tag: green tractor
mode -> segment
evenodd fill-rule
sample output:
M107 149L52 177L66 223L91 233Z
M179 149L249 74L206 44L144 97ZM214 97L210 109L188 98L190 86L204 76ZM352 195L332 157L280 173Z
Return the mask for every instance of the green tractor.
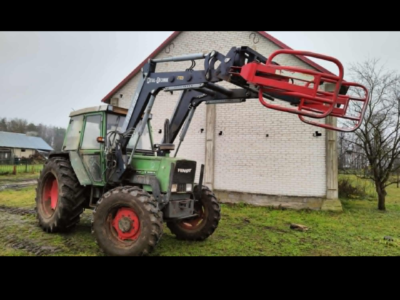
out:
M51 153L41 173L36 194L36 208L39 225L47 232L64 232L73 228L79 221L84 209L92 209L92 232L100 248L108 255L122 256L147 255L154 249L162 236L164 222L178 239L197 241L204 240L214 233L220 221L220 206L213 192L203 184L204 165L201 165L199 180L195 180L197 164L193 161L176 157L197 107L204 102L208 105L244 102L248 99L257 99L266 107L299 115L300 120L312 125L339 131L353 131L359 127L368 101L368 95L365 88L357 84L343 81L343 68L337 60L317 54L292 50L278 50L268 58L247 47L233 47L226 55L213 51L207 54L196 54L160 59L151 59L143 66L141 78L129 109L107 105L102 105L75 111L70 114L70 121L61 151ZM172 93L182 91L171 118L165 121L163 139L158 145L154 143L150 124L152 117L151 111L156 97L160 91ZM272 57L281 54L306 55L333 61L339 66L340 76L294 67L284 67L272 61ZM361 101L364 105L360 116L350 118L357 124L352 128L340 129L327 124L306 120L301 117L322 118L329 116L344 118L350 100ZM170 72L156 72L157 63L191 61L192 65L184 71ZM352 98L345 95L350 86L363 88L366 93L365 98ZM268 104L263 98L285 101L296 108ZM195 60L204 60L204 70L194 70ZM324 80L332 86L330 91L317 90ZM231 89L216 83L226 81L240 88ZM180 132L179 143L173 157L170 152L175 150L174 142ZM293 84L297 80L306 81L304 86Z
M134 152L129 167L117 187L107 181L116 163L112 148L105 149L104 136L115 142L114 133L119 130L125 120L127 110L109 105L103 105L99 107L88 108L72 112L63 147L63 152L51 154L41 173L36 198L38 220L41 227L48 232L66 232L77 224L84 209L93 209L92 231L100 248L108 255L146 255L152 251L162 237L164 220L176 238L188 240L203 240L212 234L216 228L220 219L220 207L213 193L205 186L200 187L194 183L197 162L168 156L156 156L150 124L150 116ZM173 145L159 145L160 150L167 152L173 149ZM131 155L133 146L130 142L127 147L127 155Z

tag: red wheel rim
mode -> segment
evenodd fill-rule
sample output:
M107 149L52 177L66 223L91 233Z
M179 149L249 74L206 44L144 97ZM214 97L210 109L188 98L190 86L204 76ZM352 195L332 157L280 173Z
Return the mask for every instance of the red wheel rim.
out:
M120 208L117 212L111 223L116 232L119 239L124 241L127 240L135 240L138 238L140 231L140 224L139 219L135 212L132 208Z
M58 203L58 183L56 179L53 174L50 174L46 177L43 190L42 204L45 216L47 217L51 217L53 215Z
M187 230L195 230L203 224L205 219L207 215L203 205L201 203L197 202L196 201L195 208L195 212L199 215L195 217L190 219L186 219L181 221L180 224L181 227Z

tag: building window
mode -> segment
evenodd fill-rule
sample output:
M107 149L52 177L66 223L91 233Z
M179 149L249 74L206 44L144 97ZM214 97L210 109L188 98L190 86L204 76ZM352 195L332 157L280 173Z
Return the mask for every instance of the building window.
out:
M21 152L25 152L26 150L25 149L21 149Z

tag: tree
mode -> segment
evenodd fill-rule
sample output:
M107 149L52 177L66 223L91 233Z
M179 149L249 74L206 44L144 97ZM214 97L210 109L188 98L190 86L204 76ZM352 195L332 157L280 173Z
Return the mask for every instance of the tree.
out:
M1 118L0 121L0 131L6 131L7 133L8 129L8 123L6 118Z
M362 124L354 133L346 139L361 150L361 156L364 156L368 162L371 170L365 176L374 182L376 191L378 195L378 210L386 210L385 199L387 194L386 189L389 185L397 182L397 178L391 175L400 168L400 164L397 163L400 158L400 75L395 71L387 70L384 65L381 65L378 59L369 59L360 63L353 64L350 69L352 80L365 86L369 93L370 100L367 106ZM361 113L361 106L359 101L358 104L353 104L350 110L354 113ZM361 97L360 90L350 89L348 93Z
M25 133L26 131L27 125L27 121L23 119L17 118L15 118L11 120L9 124L8 130L12 132L19 133Z
M54 141L54 145L52 146L55 150L60 151L63 144L66 131L66 129L59 127L55 127Z
M28 131L26 132L31 132L33 133L34 131L37 135L37 126L35 124L31 123L29 123L26 130Z

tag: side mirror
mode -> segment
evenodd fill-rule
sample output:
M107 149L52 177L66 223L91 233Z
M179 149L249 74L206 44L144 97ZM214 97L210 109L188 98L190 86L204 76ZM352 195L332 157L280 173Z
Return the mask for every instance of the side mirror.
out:
M104 141L105 141L103 137L97 137L97 142L100 143L104 143Z

